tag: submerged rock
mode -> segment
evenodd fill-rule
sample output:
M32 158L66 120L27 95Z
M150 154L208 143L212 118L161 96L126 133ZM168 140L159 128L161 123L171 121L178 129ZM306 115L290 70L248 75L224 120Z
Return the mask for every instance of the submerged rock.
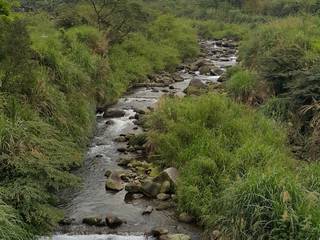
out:
M109 214L106 216L106 220L105 218L107 226L111 228L115 228L119 227L124 223L126 222L117 217L111 214Z
M84 218L82 221L82 223L87 225L90 226L101 226L102 222L102 220L103 219L94 217L90 217L88 218Z
M68 226L72 224L75 220L76 219L70 218L65 218L59 221L59 225L66 226Z

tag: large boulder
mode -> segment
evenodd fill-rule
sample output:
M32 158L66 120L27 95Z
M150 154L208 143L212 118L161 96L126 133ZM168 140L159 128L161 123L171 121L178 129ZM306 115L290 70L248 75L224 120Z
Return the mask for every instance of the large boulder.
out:
M194 79L191 80L189 86L189 87L193 87L199 89L207 89L207 85L204 83L199 79L194 78Z
M126 114L124 110L119 110L113 109L115 110L109 110L105 111L103 117L106 118L119 118L125 116L125 114Z
M200 74L203 75L209 75L211 73L211 69L210 66L206 65L205 65L199 68L199 70Z
M123 173L124 172L112 172L106 181L105 185L107 190L118 191L120 191L124 189L124 184L122 179Z
M150 197L155 198L160 192L161 186L162 185L156 182L150 181L148 181L144 183L143 182L142 189L143 194L147 196L148 197Z
M169 190L174 190L171 188L175 188L177 184L178 176L179 178L179 173L177 169L173 167L169 168L168 168L161 172L160 175L155 178L154 181L155 182L163 184L167 181L170 182L170 185L171 189Z

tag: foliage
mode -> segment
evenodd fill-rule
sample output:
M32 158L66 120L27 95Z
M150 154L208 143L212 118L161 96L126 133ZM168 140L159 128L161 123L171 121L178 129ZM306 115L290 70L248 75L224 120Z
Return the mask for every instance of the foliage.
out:
M320 234L319 224L320 220L319 215L318 196L311 200L306 189L310 186L309 182L304 185L299 184L293 161L289 155L286 146L285 131L261 115L233 102L225 97L216 95L205 95L198 97L193 97L182 99L165 99L160 103L158 108L149 118L148 122L151 129L148 138L153 150L151 156L165 166L175 166L179 168L181 173L178 185L178 203L180 211L186 211L196 216L208 229L217 228L221 230L224 235L232 239L293 239L313 239ZM307 179L315 178L316 174L310 174Z
M258 80L256 74L251 72L247 70L240 70L235 73L232 76L226 83L226 88L233 97L241 101L247 101L249 97L253 95L255 90L257 86Z

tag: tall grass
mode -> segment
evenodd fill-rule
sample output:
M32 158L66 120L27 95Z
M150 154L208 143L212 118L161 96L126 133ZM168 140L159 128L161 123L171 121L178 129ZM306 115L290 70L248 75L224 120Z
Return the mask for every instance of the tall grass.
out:
M299 171L295 171L295 162L291 157L286 146L286 131L273 123L262 115L234 102L223 96L215 95L205 95L197 98L193 97L182 99L165 99L159 104L158 108L149 118L148 122L151 129L148 137L152 158L165 166L174 166L179 168L181 173L178 186L178 202L180 211L186 211L196 216L201 223L208 229L220 229L226 237L233 239L293 239L312 239L320 234L318 196L316 201L310 199L306 185L300 184Z

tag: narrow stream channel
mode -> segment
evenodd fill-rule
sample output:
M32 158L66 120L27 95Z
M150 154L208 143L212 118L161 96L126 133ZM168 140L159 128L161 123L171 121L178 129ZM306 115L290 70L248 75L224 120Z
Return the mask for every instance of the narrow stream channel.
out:
M66 217L73 220L71 225L59 227L52 239L55 240L139 240L145 239L144 234L149 232L155 227L163 227L169 230L170 233L181 233L189 235L193 240L201 239L201 229L196 226L188 224L184 224L177 221L174 211L170 210L160 211L154 211L149 215L142 215L143 210L149 205L154 206L158 204L157 200L143 199L145 198L134 200L130 199L126 199L126 190L118 192L105 191L105 174L106 170L124 170L118 166L118 161L123 155L117 150L122 147L126 147L126 143L119 143L113 140L123 134L136 134L144 130L136 127L134 117L137 109L144 110L155 105L162 95L170 93L178 95L184 95L183 92L188 86L192 79L199 79L205 83L212 82L217 82L219 76L212 76L202 75L197 71L188 71L184 69L177 73L183 78L183 81L174 83L171 87L164 87L148 88L144 87L135 89L121 98L111 109L122 110L126 111L124 117L107 119L97 116L97 127L96 134L88 150L84 166L76 172L83 180L83 184L81 188L64 196L66 202L61 207L65 211ZM211 62L224 71L229 66L236 64L235 50L214 41L205 41L200 43L205 54L203 59ZM93 227L82 224L83 219L89 217L99 217L103 218L110 213L126 221L126 223L114 230L107 227ZM111 126L105 123L112 120ZM138 157L133 154L132 157Z

